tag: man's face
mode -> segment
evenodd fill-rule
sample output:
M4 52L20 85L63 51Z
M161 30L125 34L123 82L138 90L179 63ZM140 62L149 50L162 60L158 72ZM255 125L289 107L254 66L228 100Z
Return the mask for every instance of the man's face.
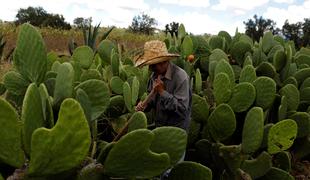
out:
M163 75L166 71L168 66L167 66L168 64L166 60L165 62L161 62L156 64L150 65L149 64L149 69L155 73L155 74L159 74Z

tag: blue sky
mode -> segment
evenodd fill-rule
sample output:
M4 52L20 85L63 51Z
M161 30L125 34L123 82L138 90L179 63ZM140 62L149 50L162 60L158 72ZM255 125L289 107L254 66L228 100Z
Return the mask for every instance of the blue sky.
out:
M72 24L75 17L92 17L95 24L101 22L101 25L106 26L128 27L131 23L133 17L144 12L157 20L159 29L164 29L165 25L173 21L183 23L187 31L196 34L201 34L206 33L215 34L222 30L228 31L232 36L238 26L239 32L244 32L244 26L243 22L251 18L256 14L265 18L270 18L276 22L277 26L281 28L285 20L288 19L290 23L301 21L305 18L310 18L310 0L219 0L10 0L0 7L0 20L13 21L19 8L25 8L29 6L41 6L50 13L56 13L64 15L66 21Z

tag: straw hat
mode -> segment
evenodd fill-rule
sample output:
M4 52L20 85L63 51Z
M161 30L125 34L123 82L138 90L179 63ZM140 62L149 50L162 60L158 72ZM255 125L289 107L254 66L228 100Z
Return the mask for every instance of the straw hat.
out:
M158 63L165 61L171 60L175 58L180 56L181 55L168 53L165 43L161 41L157 40L153 40L145 43L144 48L144 53L141 55L135 58L135 66L137 67L141 67L145 65L157 64Z

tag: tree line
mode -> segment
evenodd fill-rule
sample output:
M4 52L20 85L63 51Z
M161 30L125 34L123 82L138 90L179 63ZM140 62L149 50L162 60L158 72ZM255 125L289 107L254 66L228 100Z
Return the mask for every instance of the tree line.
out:
M276 23L270 19L266 19L261 16L254 15L253 18L243 22L245 26L245 33L255 41L259 41L260 37L267 31L271 31L273 34L277 34L281 36L285 39L294 41L296 48L310 46L310 18L305 18L303 22L291 23L287 19L281 29L276 27ZM27 22L35 26L45 27L49 27L63 29L71 29L70 23L66 22L63 15L49 13L41 7L29 7L24 9L20 8L16 16L15 24L19 25L20 24ZM131 24L128 28L129 31L136 33L151 35L156 31L157 21L156 19L144 13L142 13L133 17ZM92 23L92 18L90 17L88 18L78 17L73 20L73 26L82 29L86 27L90 27ZM178 35L179 22L171 22L165 26L164 32L167 33Z

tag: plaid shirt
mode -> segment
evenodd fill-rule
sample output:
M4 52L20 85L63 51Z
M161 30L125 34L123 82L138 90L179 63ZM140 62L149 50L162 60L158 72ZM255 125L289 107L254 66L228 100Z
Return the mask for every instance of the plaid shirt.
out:
M182 69L170 62L167 70L165 76L162 77L162 80L165 86L165 90L162 95L158 94L151 100L147 107L147 111L154 107L155 113L155 123L156 127L165 126L172 126L179 127L183 129L188 130L191 113L192 100L192 96L189 78L186 72ZM153 72L150 79L148 82L148 92L152 91L153 84L156 78Z

